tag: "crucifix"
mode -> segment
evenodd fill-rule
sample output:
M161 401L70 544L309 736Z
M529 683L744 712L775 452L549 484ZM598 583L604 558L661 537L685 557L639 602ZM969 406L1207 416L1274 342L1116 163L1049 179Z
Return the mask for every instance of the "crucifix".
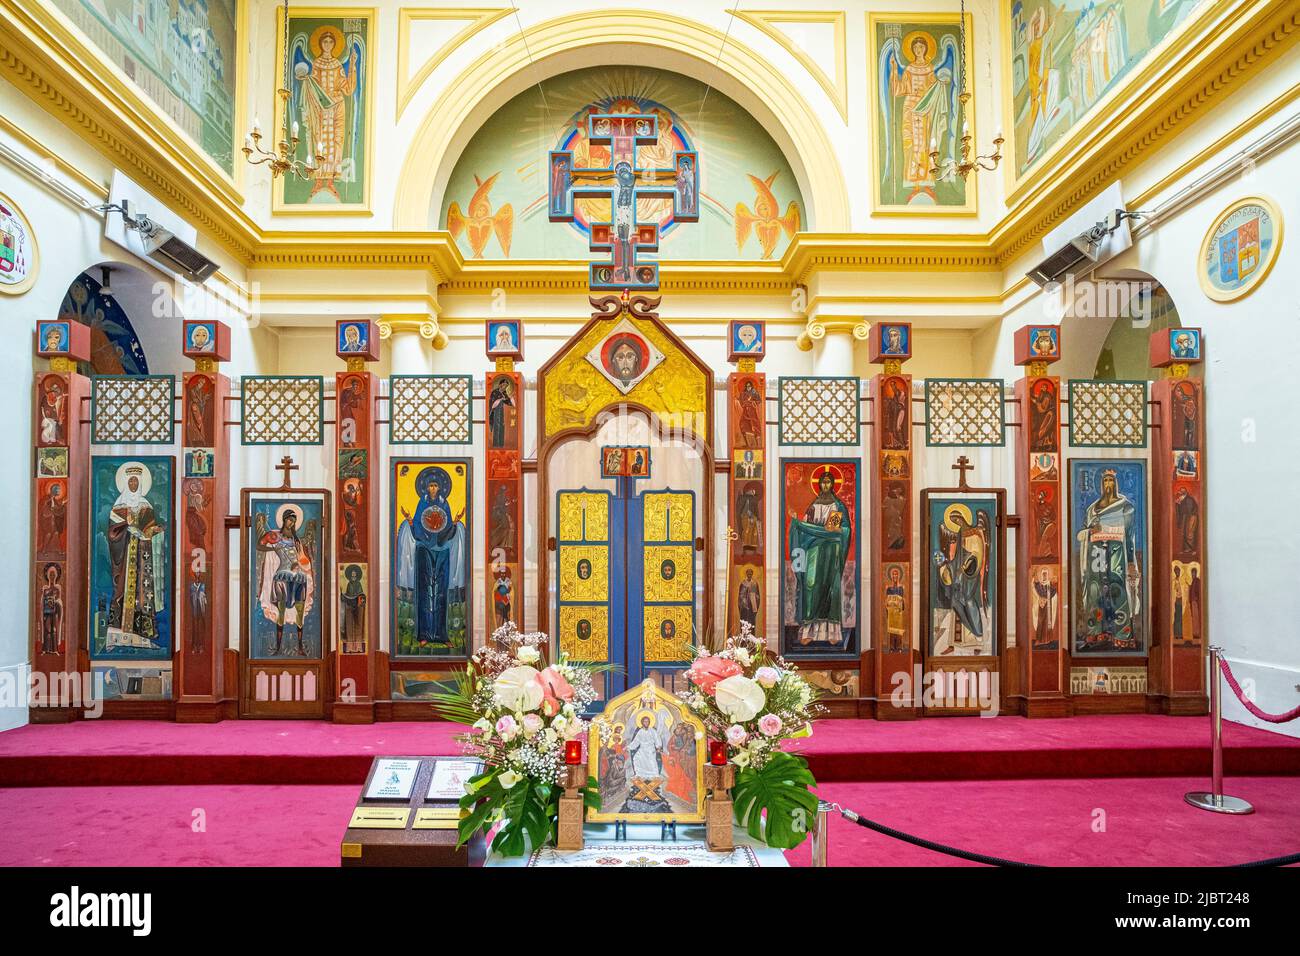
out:
M638 261L638 251L658 252L659 224L638 222L636 205L641 198L672 199L675 222L698 222L698 154L694 151L675 151L672 167L638 168L637 147L655 145L659 135L659 117L653 114L593 114L587 115L586 137L591 146L608 146L610 159L608 167L576 168L572 149L549 151L548 212L552 222L573 222L575 201L582 199L608 199L611 205L611 221L590 223L590 250L611 253L610 260L589 264L589 283L591 291L651 291L659 289L658 262Z
M291 477L290 472L299 470L299 467L293 463L293 459L286 455L281 460L280 464L276 466L274 470L281 471L283 475L281 490L286 490L290 488L291 484Z
M957 459L955 464L951 466L952 470L959 472L959 486L960 490L968 490L966 471L974 471L975 466L971 464L968 458L964 454Z

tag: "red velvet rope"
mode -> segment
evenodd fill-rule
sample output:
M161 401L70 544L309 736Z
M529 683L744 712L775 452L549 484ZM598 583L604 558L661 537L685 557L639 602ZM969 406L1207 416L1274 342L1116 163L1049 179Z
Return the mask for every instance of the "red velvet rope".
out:
M1272 723L1285 723L1300 717L1300 705L1281 715L1272 715L1262 710L1245 696L1230 668L1226 659L1220 656L1221 670L1228 684L1242 704L1256 717L1264 721Z

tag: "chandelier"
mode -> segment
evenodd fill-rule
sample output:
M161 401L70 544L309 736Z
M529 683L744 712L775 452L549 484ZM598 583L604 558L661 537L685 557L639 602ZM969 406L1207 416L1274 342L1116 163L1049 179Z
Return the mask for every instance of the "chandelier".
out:
M932 164L931 174L937 178L951 178L955 173L965 180L971 172L978 169L995 170L1001 159L1001 147L1005 141L1000 129L993 141L993 153L984 155L974 154L973 138L970 134L967 109L972 96L966 87L967 73L966 51L967 43L965 6L962 0L959 21L960 91L958 95L962 116L962 134L960 140L960 160L949 156L941 161L937 138L932 138L930 156Z
M273 179L282 173L307 180L323 160L323 144L317 144L317 152L306 161L297 158L298 146L300 142L299 123L291 118L290 101L291 95L290 88L291 82L289 57L288 0L284 1L282 14L283 18L284 58L282 69L283 86L276 91L280 101L280 111L283 121L279 140L274 149L269 150L262 147L262 133L259 120L255 117L249 133L245 137L242 150L248 162L253 165L268 164Z

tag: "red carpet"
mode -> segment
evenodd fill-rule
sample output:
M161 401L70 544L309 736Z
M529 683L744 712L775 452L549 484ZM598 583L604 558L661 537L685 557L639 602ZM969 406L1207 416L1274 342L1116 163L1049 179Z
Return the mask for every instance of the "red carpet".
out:
M1254 801L1258 812L1250 817L1222 817L1185 806L1182 793L1205 785L1201 778L1164 777L1128 779L835 784L821 788L824 795L888 825L952 845L1028 862L1088 866L1223 865L1300 851L1300 778L1244 777L1229 780L1229 792ZM354 786L140 786L0 790L0 818L7 824L0 844L0 865L172 866L337 866L338 845L358 791ZM874 834L835 816L831 824L830 863L835 866L918 866L973 865ZM42 820L58 819L57 827L23 825L37 807ZM787 854L793 865L808 865L808 844ZM1105 811L1106 832L1092 831L1096 809ZM201 819L205 829L195 832L194 820Z
M28 726L0 734L0 786L361 784L374 755L454 753L456 725L402 722L355 726L303 721L227 721L212 725L100 720L61 725ZM941 718L900 723L865 720L819 721L814 737L799 743L820 781L961 780L1193 775L1209 774L1208 719L1133 715L1078 717L1060 720L1027 720L1020 718ZM1226 772L1241 775L1300 774L1300 740L1225 722Z

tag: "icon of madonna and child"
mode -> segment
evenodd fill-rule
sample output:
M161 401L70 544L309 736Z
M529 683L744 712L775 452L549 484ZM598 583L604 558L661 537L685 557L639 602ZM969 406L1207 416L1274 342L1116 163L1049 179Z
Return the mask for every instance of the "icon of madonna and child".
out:
M396 590L394 604L394 631L397 657L462 656L467 648L469 563L471 543L466 523L469 501L468 462L416 463L396 462L394 474L394 506L396 522L393 573Z

